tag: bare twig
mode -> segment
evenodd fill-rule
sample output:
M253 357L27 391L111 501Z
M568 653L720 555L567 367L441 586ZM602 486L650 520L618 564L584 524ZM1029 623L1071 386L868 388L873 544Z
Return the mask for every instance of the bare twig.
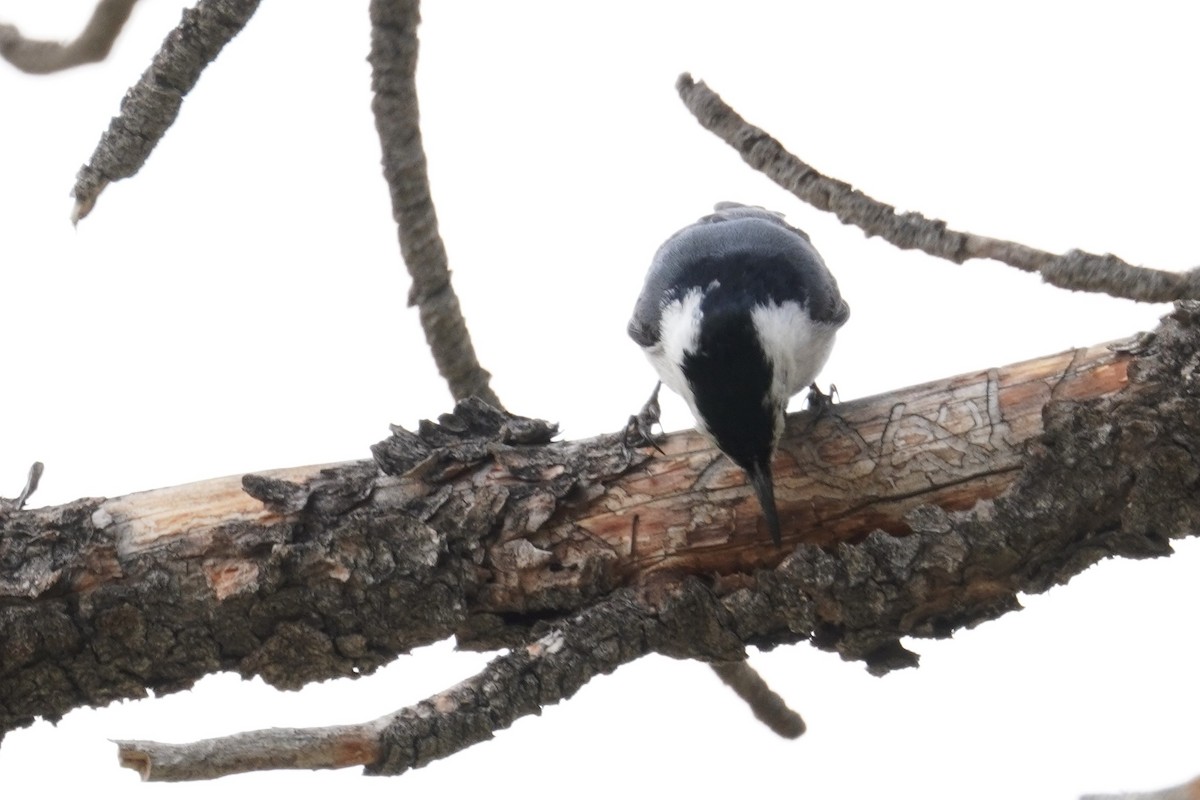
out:
M99 0L95 9L84 30L72 42L64 43L27 39L13 25L0 25L0 55L18 69L31 74L47 74L90 63L99 62L106 58L129 17L137 0Z
M785 702L746 661L718 662L710 664L718 677L749 705L755 717L762 722L775 733L784 738L798 738L807 730L802 716L788 707Z
M28 472L26 484L18 496L15 501L18 509L23 508L25 503L37 488L43 471L43 464L40 462L34 462Z
M1084 795L1080 800L1200 800L1200 776L1185 784L1178 786L1156 791L1097 795Z
M363 764L371 775L395 775L449 755L486 740L521 717L539 713L542 708L568 698L593 677L610 672L679 636L672 624L672 605L695 603L696 597L685 590L663 599L663 607L655 611L626 589L559 625L534 642L493 659L479 674L418 704L361 725L260 731L178 745L141 741L118 741L120 765L136 769L146 780L173 781L207 779L248 771L282 768L336 768ZM715 647L741 649L724 634Z
M370 764L378 757L380 726L376 723L301 729L291 728L250 731L230 736L198 741L186 744L174 744L146 741L117 741L119 765L136 771L147 781L179 781L208 779L237 773L275 769L332 769Z
M12 499L0 497L0 512L21 510L29 498L37 488L43 471L43 464L35 461L30 467L25 485L17 497Z
M402 255L413 282L407 303L417 306L425 335L441 375L446 379L455 400L476 396L499 408L500 402L489 384L491 375L479 365L451 280L446 251L438 230L437 218L429 188L426 159L420 129L415 74L419 45L416 29L419 22L419 0L371 0L372 39L369 60L372 67L373 109L383 153L383 171L389 187Z
M195 85L204 69L245 25L258 7L260 0L200 0L195 7L184 11L181 23L166 38L151 65L123 99L119 115L113 119L88 163L79 170L73 192L75 204L71 220L77 222L89 214L101 192L109 183L135 175L177 116L185 96Z
M1143 302L1169 302L1184 299L1200 299L1200 268L1178 273L1134 266L1110 254L1104 256L1073 250L1060 256L1013 242L948 229L944 221L927 218L917 212L897 213L894 207L871 198L845 182L825 176L786 150L777 139L743 119L703 82L696 83L686 72L677 80L677 89L684 103L701 124L739 152L745 161L800 199L822 210L834 213L842 223L858 226L869 236L879 236L901 249L916 249L958 263L974 258L990 258L1028 272L1038 272L1045 282L1069 290L1095 292Z

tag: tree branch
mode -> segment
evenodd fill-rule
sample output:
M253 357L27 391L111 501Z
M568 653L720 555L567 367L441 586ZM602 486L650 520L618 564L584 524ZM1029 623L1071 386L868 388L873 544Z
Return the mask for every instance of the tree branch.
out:
M116 741L120 766L136 770L146 781L176 781L209 779L238 773L276 769L333 769L371 764L378 758L380 729L376 723L301 729L286 728L251 731L231 736L180 744L127 740Z
M491 375L479 365L451 280L446 251L441 238L429 186L427 166L419 124L419 111L415 77L419 44L416 32L419 21L419 0L371 0L372 39L369 60L372 68L373 110L383 152L383 172L387 181L403 259L413 280L407 303L418 306L422 327L440 373L447 382L456 401L475 395L494 407L502 407L489 383Z
M805 733L806 726L801 715L789 708L784 701L746 661L714 662L711 666L718 677L749 705L755 717L765 724L770 730L785 738L797 738Z
M1178 786L1156 791L1097 795L1085 795L1079 799L1081 800L1200 800L1200 777L1188 782Z
M0 497L0 514L11 511L21 510L30 496L37 490L43 470L43 464L35 461L30 467L25 485L17 497L11 499Z
M73 192L76 202L71 218L76 223L90 213L100 194L109 183L132 176L141 168L158 142L173 123L185 97L195 85L205 67L214 60L226 44L243 29L259 5L259 0L200 0L195 7L184 11L181 24L167 36L151 65L123 99L119 115L112 120L91 158L79 171Z
M718 662L741 661L744 645L774 646L808 639L880 673L917 662L899 643L902 637L942 637L1018 607L1017 593L1042 591L1110 555L1145 557L1170 553L1169 539L1200 532L1200 304L1183 303L1150 335L843 403L823 419L793 414L775 467L789 554L772 547L743 476L695 433L674 434L663 442L664 456L626 452L618 434L577 442L551 442L554 426L500 412L474 400L414 432L396 428L367 461L230 478L106 500L87 498L60 507L0 512L0 731L82 706L184 688L206 673L230 669L287 689L330 677L364 674L416 646L455 635L461 647L511 649L515 659L544 657L535 644L558 632L596 659L590 667L494 660L494 670L548 670L509 710L454 691L401 713L371 752L358 728L340 729L375 772L399 771L464 747L538 705L570 694L583 680L646 652ZM269 763L314 764L331 735L289 732L274 737L303 743L302 752ZM586 636L617 643L612 653Z
M559 624L532 643L495 658L479 674L416 705L361 725L305 729L282 729L261 731L179 745L139 741L118 741L120 764L138 770L144 779L166 781L207 779L247 771L278 768L338 768L360 763L370 774L393 775L424 765L488 739L517 720L571 697L590 680L657 649L679 649L679 635L695 636L696 629L679 623L687 620L697 604L713 604L713 598L696 584L685 584L669 591L648 593L623 589ZM706 631L712 640L702 646L709 651L739 653L742 645L717 627Z
M0 55L21 71L33 74L47 74L90 63L104 61L128 19L137 0L100 0L85 28L74 40L66 44L55 42L27 39L12 25L0 24Z
M869 236L879 236L901 249L915 249L959 264L976 257L992 259L1041 276L1044 281L1058 287L1076 291L1096 292L1143 302L1165 302L1200 299L1200 268L1179 273L1134 266L1110 254L1099 255L1073 250L1060 256L1013 242L948 229L944 221L927 218L916 212L897 214L895 208L870 197L845 182L825 176L789 152L771 135L747 122L703 82L697 83L686 72L677 80L677 89L685 105L701 124L739 152L745 162L803 201L821 210L834 213L841 222L859 227Z

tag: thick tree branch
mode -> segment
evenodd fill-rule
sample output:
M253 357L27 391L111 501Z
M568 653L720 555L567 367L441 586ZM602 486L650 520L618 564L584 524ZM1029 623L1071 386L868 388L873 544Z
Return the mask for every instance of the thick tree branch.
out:
M551 635L617 606L610 635L618 642L646 640L578 674L601 673L644 651L718 662L741 660L743 645L774 646L806 639L880 672L916 663L901 637L944 636L1017 607L1017 593L1042 591L1109 555L1140 557L1170 553L1169 539L1200 531L1200 304L1180 304L1154 334L844 403L822 420L794 414L775 467L789 554L772 548L743 475L694 433L668 436L662 456L626 452L618 434L580 442L552 442L553 425L504 414L474 400L414 432L399 429L374 448L376 460L231 478L117 498L0 513L0 730L83 706L184 688L206 673L231 669L288 689L329 677L363 674L418 645L455 635L462 647L521 649ZM476 707L432 699L404 718L435 733L431 758L477 741L489 720L496 731L531 706L489 717ZM407 727L385 735L369 769L386 772L425 762L403 744L423 737ZM310 744L292 760L310 765L321 741L281 734Z
M457 401L474 395L497 408L501 404L489 384L491 375L479 365L451 278L447 254L441 238L429 185L426 159L419 124L416 71L419 44L416 30L419 23L419 0L372 0L370 7L372 34L369 61L372 67L373 109L383 153L383 172L387 181L403 259L413 281L407 303L418 306L422 327L441 376L447 380L452 395Z
M129 17L137 0L100 0L84 29L75 40L65 43L27 39L12 25L0 24L0 55L18 69L31 74L47 74L90 63L99 62L106 58Z
M945 222L913 212L898 214L893 207L870 197L845 182L825 176L788 151L771 135L747 122L703 82L696 83L686 72L679 79L676 86L685 105L702 125L737 150L745 161L801 200L821 210L834 213L841 222L859 227L869 236L879 236L901 249L914 249L958 263L974 258L992 259L1041 276L1045 282L1068 290L1095 292L1143 302L1167 302L1200 299L1200 268L1179 273L1134 266L1110 254L1097 255L1077 250L1057 255L1013 242L948 229Z
M79 170L73 192L76 203L71 218L77 222L89 214L100 194L108 184L135 175L177 116L184 98L196 84L204 68L215 59L226 44L241 31L259 5L259 0L200 0L195 7L184 11L180 25L169 34L141 79L127 93L121 104L120 114L112 120L88 163Z

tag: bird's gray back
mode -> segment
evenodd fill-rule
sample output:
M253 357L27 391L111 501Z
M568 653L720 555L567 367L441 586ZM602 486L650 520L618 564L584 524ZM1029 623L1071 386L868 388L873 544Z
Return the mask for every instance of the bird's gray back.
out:
M643 347L651 346L658 339L661 314L664 305L677 298L670 295L672 291L691 284L692 272L701 264L727 263L731 265L772 262L789 271L788 281L793 284L812 320L839 328L849 316L849 307L841 297L836 282L804 232L787 224L780 215L759 208L720 202L714 212L677 232L660 247L654 257L628 327L629 335Z

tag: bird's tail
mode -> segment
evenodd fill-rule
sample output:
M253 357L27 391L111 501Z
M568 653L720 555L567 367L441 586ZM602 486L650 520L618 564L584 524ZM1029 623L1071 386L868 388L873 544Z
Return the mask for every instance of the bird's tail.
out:
M773 480L770 461L753 465L747 472L750 482L756 493L766 519L772 540L776 547L781 547L781 528L774 495Z

